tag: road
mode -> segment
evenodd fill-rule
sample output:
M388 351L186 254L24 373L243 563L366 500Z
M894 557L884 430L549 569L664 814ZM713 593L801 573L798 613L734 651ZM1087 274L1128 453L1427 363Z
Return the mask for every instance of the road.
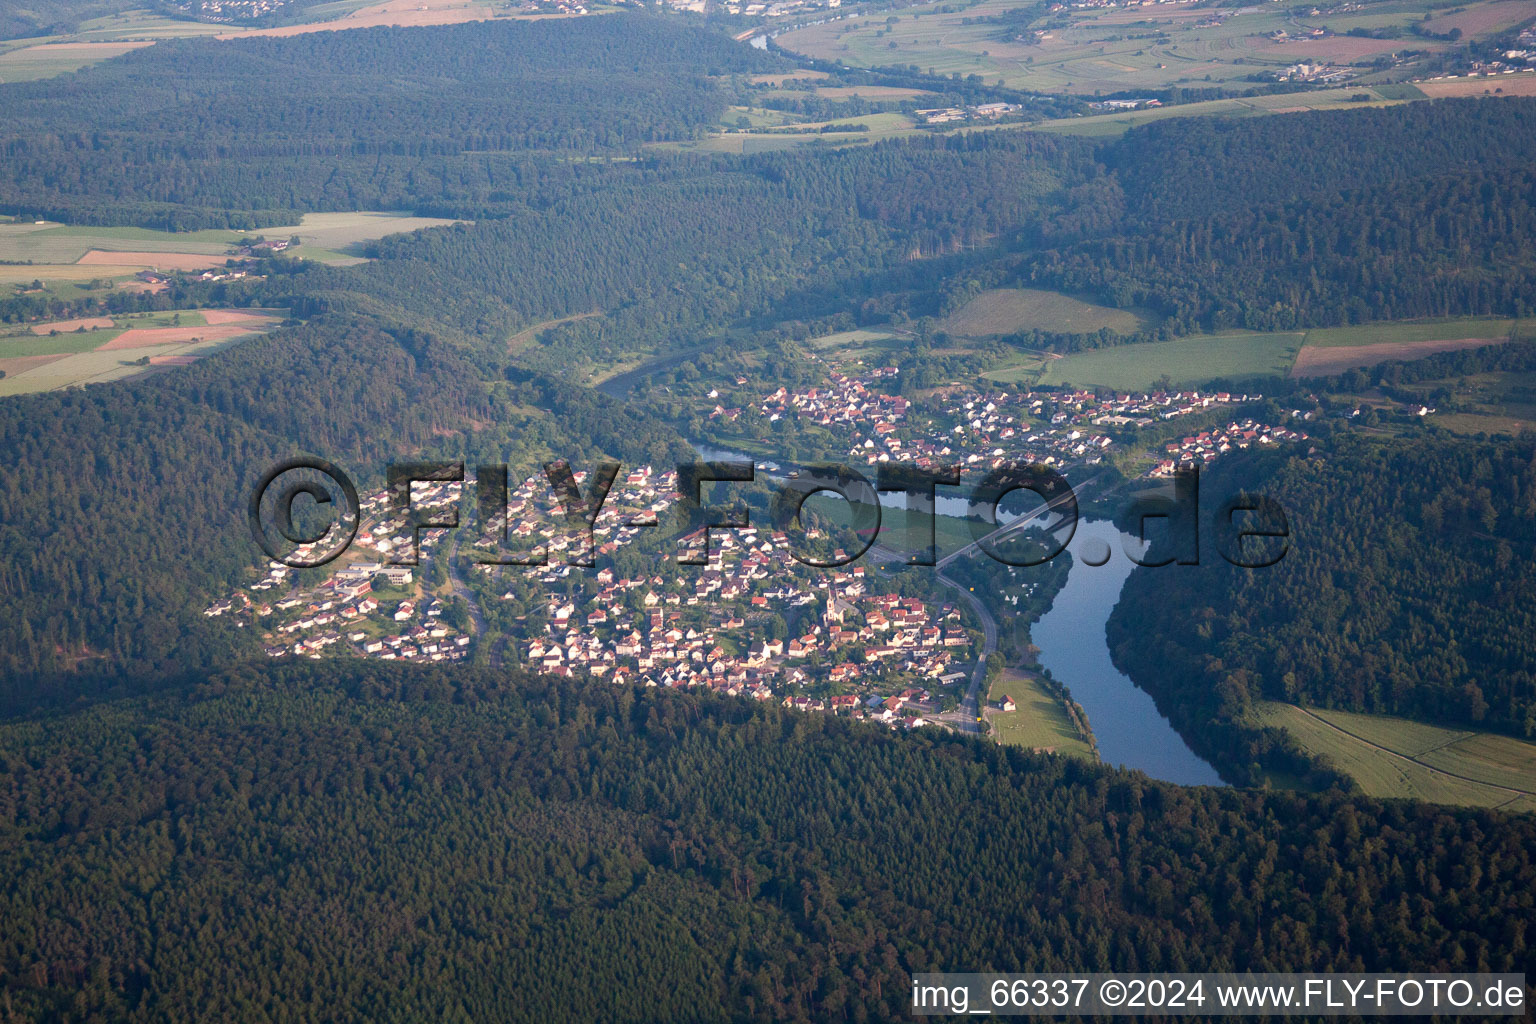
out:
M458 555L458 540L459 532L455 530L452 549L442 554L447 560L449 581L455 595L462 598L467 603L476 644L487 642L488 632L485 616L474 593L469 587L463 576ZM490 664L494 666L500 663L499 652L494 645L490 652Z
M963 598L968 601L982 622L984 634L983 650L973 671L970 686L960 706L960 731L977 734L983 732L980 717L981 688L985 678L988 658L997 650L998 628L995 619L982 601L967 588L948 578L940 571L937 576L941 583L958 591Z

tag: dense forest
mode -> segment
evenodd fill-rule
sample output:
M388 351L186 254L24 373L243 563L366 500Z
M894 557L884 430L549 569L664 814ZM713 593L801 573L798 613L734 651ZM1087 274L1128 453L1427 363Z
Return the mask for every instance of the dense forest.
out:
M1482 441L1416 437L1411 444L1341 433L1313 450L1275 452L1222 465L1202 487L1213 493L1263 493L1285 508L1292 536L1287 556L1271 567L1246 571L1209 556L1199 565L1134 571L1109 622L1115 658L1150 692L1191 743L1243 780L1256 781L1255 769L1291 752L1281 738L1245 726L1252 702L1266 699L1411 717L1536 737L1536 592L1527 566L1536 546L1536 455L1530 441Z
M1162 335L1234 328L1277 330L1417 317L1477 314L1529 315L1536 284L1536 254L1531 249L1536 187L1530 168L1536 152L1529 121L1536 115L1536 100L1415 103L1391 110L1302 114L1253 122L1198 118L1138 128L1100 151L1112 174L1093 188L1097 217L1069 209L1052 226L1047 248L1023 260L1017 275L1028 282L1095 295L1112 305L1148 307L1165 315Z
M1170 787L1133 774L978 744L949 734L898 736L836 718L795 714L732 699L476 670L329 662L216 672L166 696L116 701L0 726L0 868L10 883L0 898L0 1011L26 1019L211 1020L891 1019L905 1014L911 972L923 970L1528 970L1536 837L1532 819L1369 800Z
M298 210L453 208L453 216L479 216L527 188L541 173L565 174L532 166L556 157L626 154L651 141L689 138L724 112L726 95L714 76L778 68L779 59L712 33L639 17L478 23L430 29L375 28L223 42L205 39L165 41L65 79L0 85L0 209L83 223L129 223L178 229L292 223Z

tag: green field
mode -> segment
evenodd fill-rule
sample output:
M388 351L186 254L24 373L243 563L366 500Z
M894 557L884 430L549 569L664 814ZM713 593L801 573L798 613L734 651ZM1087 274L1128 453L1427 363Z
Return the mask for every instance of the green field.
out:
M1371 796L1411 798L1443 803L1476 806L1498 806L1513 810L1536 811L1536 762L1536 744L1494 734L1444 728L1397 718L1318 709L1304 709L1268 701L1254 712L1254 723L1285 728L1307 751L1327 757Z
M1303 339L1301 333L1233 333L1217 335L1197 335L1166 342L1126 345L1080 352L1047 361L1040 383L1052 385L1069 384L1143 390L1165 374L1177 385L1199 384L1216 378L1280 377L1287 374Z
M1468 338L1504 338L1519 326L1519 321L1506 318L1464 317L1426 320L1383 322L1332 328L1314 329L1306 332L1304 343L1306 347L1346 347L1391 343L1411 343Z
M0 360L40 356L89 352L108 342L124 331L124 326L66 333L56 337L34 335L31 331L0 336Z
M934 11L886 12L835 20L781 34L775 42L789 51L857 67L910 64L939 75L975 75L1013 88L1085 96L1186 87L1249 86L1253 77L1305 62L1355 68L1360 78L1370 81L1373 61L1411 47L1405 42L1344 36L1351 29L1408 28L1430 12L1451 5L1440 0L1396 0L1355 11L1319 13L1276 4L1224 8L1192 2L1057 12L1031 22L999 22L1021 6L1014 0L984 0ZM1465 6L1484 37L1531 16L1527 5L1487 0ZM1449 43L1406 35L1415 51L1429 55L1446 48ZM1313 38L1315 28L1334 33L1331 37Z
M964 337L981 337L1003 335L1031 329L1061 333L1091 333L1106 329L1122 334L1132 333L1144 326L1145 320L1134 312L1097 305L1053 291L1018 288L999 288L982 292L938 324L938 329Z
M1033 749L1043 749L1091 760L1098 760L1092 749L1077 733L1072 725L1060 700L1052 696L1034 676L1014 669L1007 669L993 681L986 699L989 705L994 704L1006 693L1018 705L1014 712L987 711L986 716L991 728L991 733L999 743Z

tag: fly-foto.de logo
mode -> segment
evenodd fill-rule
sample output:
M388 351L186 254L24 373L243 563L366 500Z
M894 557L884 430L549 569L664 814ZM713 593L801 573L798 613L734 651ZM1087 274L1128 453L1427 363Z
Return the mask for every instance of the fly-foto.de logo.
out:
M933 524L940 493L964 501L972 546L1002 564L1022 567L1046 563L1067 548L1081 516L1076 492L1058 470L1038 462L1001 465L969 482L958 467L924 468L906 464L880 465L874 481L848 465L806 465L787 477L762 477L773 490L766 515L799 563L823 568L845 566L863 557L881 540L883 496L900 496L903 509L928 524L928 546L907 558L910 565L940 565ZM1174 473L1162 493L1137 496L1115 516L1141 543L1127 546L1127 555L1142 566L1200 564L1204 540L1224 562L1247 569L1274 565L1290 550L1290 524L1281 505L1266 496L1241 493L1222 499L1202 517L1199 470L1193 467ZM319 567L346 553L366 516L355 483L344 470L323 458L299 457L272 466L252 490L247 513L253 537L271 559L295 568ZM399 463L389 467L377 532L391 533L387 565L418 565L422 531L460 528L459 500L418 502L419 485L461 485L466 479L464 462ZM750 508L704 504L705 485L758 483L758 465L746 460L680 462L672 482L681 565L709 565L712 534L754 527ZM590 567L596 565L593 531L623 465L606 461L579 475L564 459L547 463L542 470L565 527L585 537L562 555L569 566ZM483 540L504 549L508 543L509 473L505 463L474 467L475 506ZM850 523L839 535L846 541L831 550L803 520L807 500L823 493L845 502ZM475 555L480 564L548 565L549 550L511 554L504 552ZM1004 542L1034 527L1049 540L1021 553ZM1032 495L1032 508L1011 518L1001 510L1006 497ZM665 520L653 518L636 525L659 529Z

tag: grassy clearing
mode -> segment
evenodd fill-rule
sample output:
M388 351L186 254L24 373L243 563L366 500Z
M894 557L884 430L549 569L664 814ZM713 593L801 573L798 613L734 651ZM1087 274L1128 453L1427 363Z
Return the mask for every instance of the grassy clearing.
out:
M1531 793L1536 793L1536 744L1492 734L1443 728L1392 717L1293 707L1278 703L1264 703L1255 713L1255 722L1287 729L1309 752L1326 756L1339 768L1351 776L1370 796L1410 798L1450 804L1532 809Z
M807 345L836 367L850 373L872 367L892 365L895 355L906 351L912 344L911 339L880 331L852 330L808 340Z
M1005 693L1015 701L1017 710L1011 712L987 711L986 716L994 736L999 743L1034 749L1043 749L1094 761L1096 757L1089 745L1076 733L1060 701L1051 695L1033 675L1014 669L1007 669L992 682L987 698L989 704L997 704Z
M983 375L987 379L1014 385L1029 385L1038 382L1043 374L1045 366L1053 356L1040 352L1013 349L1003 361Z
M1288 374L1301 344L1301 333L1233 333L1214 335L1197 335L1166 342L1119 346L1076 353L1047 362L1040 382L1047 384L1095 385L1119 389L1144 389L1166 374L1176 385L1197 384L1219 378L1279 377Z
M548 320L533 324L510 337L507 344L508 351L514 353L536 339L542 332L563 324L582 320L601 315L601 311L590 311Z
M982 292L939 324L941 330L964 337L979 337L1003 335L1030 329L1064 333L1090 333L1106 329L1123 334L1134 332L1144 325L1144 319L1135 312L1092 304L1060 293L1038 289L1000 288Z

